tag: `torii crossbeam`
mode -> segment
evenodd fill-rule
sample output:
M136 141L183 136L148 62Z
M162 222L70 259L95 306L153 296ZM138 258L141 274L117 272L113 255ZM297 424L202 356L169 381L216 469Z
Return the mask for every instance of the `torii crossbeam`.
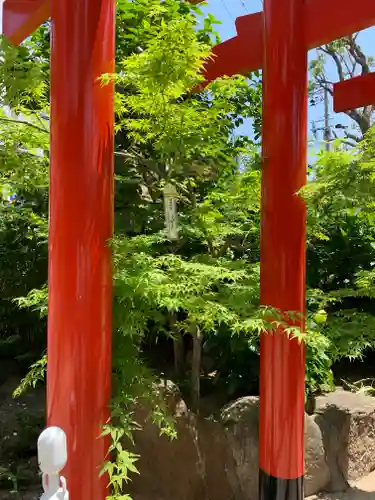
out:
M352 0L307 0L304 6L305 32L305 44L308 50L315 48L358 31L365 29L375 24L375 4L369 0L361 0L359 5L354 10ZM206 81L208 82L223 76L232 76L236 74L245 74L262 68L264 61L264 12L259 12L254 14L250 14L236 18L236 26L237 36L217 45L213 50L213 59L206 65Z
M369 74L358 76L357 77L340 82L334 85L334 111L339 112L347 111L353 109L371 105L375 107L375 73L369 73Z

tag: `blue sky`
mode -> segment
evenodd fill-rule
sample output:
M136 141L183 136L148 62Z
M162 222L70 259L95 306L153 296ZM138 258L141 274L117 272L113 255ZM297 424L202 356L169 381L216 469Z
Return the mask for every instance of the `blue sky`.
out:
M233 37L236 33L234 21L239 16L262 10L262 0L208 0L208 5L203 7L204 12L209 12L215 16L222 24L217 26L217 30L220 34L222 40ZM375 27L361 33L358 40L367 55L375 56ZM309 121L310 125L313 120L317 122L317 127L322 126L320 121L324 116L323 104L315 107L309 107ZM330 109L331 125L333 126L337 123L347 125L352 123L344 114L334 115L332 105L330 101ZM333 80L338 80L335 74L333 65L329 70L329 77ZM310 57L314 57L314 51L311 50ZM245 129L241 133L250 133ZM315 147L319 147L319 144L315 144ZM245 127L250 128L248 123Z

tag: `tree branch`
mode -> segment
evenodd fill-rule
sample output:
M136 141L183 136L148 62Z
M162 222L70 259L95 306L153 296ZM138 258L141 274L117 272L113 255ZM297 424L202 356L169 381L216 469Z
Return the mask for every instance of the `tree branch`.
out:
M346 131L345 132L345 137L348 139L350 139L356 142L357 143L361 141L362 139L362 138L350 133Z
M16 124L25 125L35 129L41 132L49 134L49 130L48 129L44 129L34 124L27 121L0 117L0 121L13 123Z
M370 68L368 64L366 55L363 52L359 45L356 43L355 38L349 36L348 41L348 50L350 54L353 58L361 67L362 68L361 73L363 75L370 73Z
M340 81L343 81L345 78L345 76L342 64L339 57L335 51L331 49L326 45L326 46L320 48L323 52L330 56L334 61L335 62Z

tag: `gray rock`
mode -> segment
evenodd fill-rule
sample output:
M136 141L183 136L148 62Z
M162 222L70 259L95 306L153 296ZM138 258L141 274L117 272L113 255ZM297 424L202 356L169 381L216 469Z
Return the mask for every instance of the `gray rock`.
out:
M229 477L236 499L243 500L256 500L258 489L258 459L259 437L258 433L259 423L259 399L255 397L246 397L238 400L225 408L222 413L222 420L235 464L235 477ZM329 469L325 459L325 453L323 445L322 433L312 417L305 415L305 489L306 495L311 495L320 491L328 484L330 477Z
M223 427L217 422L196 417L189 412L183 399L173 390L168 390L168 396L172 393L172 397L168 397L168 406L175 418L178 439L172 440L160 435L159 429L148 420L148 412L145 408L137 410L136 417L137 421L142 425L142 431L136 432L134 436L135 442L135 452L141 456L136 465L141 475L132 475L132 481L128 484L127 491L136 500L235 500L228 477L233 476L234 465L229 452L226 437Z
M305 418L305 494L308 496L316 493L325 489L330 480L330 471L327 463L323 441L322 433L319 427L316 423L313 417L306 415Z
M357 480L375 469L375 398L361 394L357 394L344 391L337 391L328 395L317 398L317 415L315 419L322 431L327 459L331 474L330 482L328 487L329 491L342 491L348 488L348 482Z
M259 434L258 430L259 426L259 398L255 397L246 397L238 400L227 406L222 412L221 419L226 431L229 448L232 454L235 466L233 471L228 477L236 500L257 500L258 496L258 478L259 474L258 463Z

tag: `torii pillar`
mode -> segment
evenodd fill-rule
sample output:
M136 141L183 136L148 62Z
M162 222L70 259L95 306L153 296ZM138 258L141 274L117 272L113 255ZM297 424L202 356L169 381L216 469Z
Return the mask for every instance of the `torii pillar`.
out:
M213 48L215 58L206 64L206 83L224 75L245 74L263 67L262 208L261 237L261 304L281 310L288 321L288 311L300 313L300 319L289 320L291 324L304 328L305 305L305 283L306 211L303 201L296 194L306 182L307 164L307 51L311 49L375 24L375 2L371 0L359 0L354 10L352 0L264 0L264 11L236 19L237 36ZM304 464L304 399L305 357L304 346L296 340L290 340L280 327L274 334L263 334L261 340L260 396L259 493L260 500L302 500L304 496L303 486ZM356 83L360 94L365 87L374 97L373 76ZM347 81L336 88L336 102L344 95L351 84ZM349 107L354 104L346 102Z
M71 500L104 500L107 494L108 477L98 477L108 451L108 439L99 438L104 423L108 420L112 366L111 357L112 276L110 251L107 244L112 235L113 203L113 173L114 131L113 85L102 86L98 80L102 74L114 72L114 52L115 0L5 0L3 26L4 34L14 43L19 43L28 36L43 22L52 16L51 73L51 143L49 237L49 269L48 360L47 383L47 421L49 426L60 426L68 437L68 464L65 473Z

